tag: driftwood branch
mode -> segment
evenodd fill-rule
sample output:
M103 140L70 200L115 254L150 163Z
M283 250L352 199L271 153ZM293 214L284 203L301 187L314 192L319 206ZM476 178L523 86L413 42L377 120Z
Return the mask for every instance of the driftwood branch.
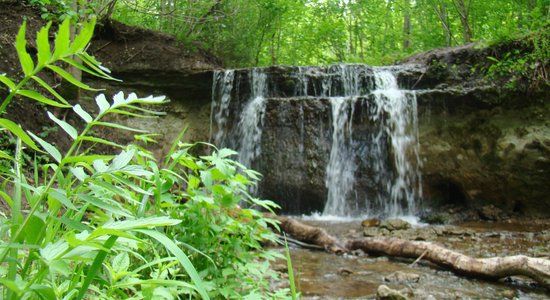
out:
M542 258L533 258L522 255L490 258L474 258L445 248L429 242L410 241L396 238L368 238L357 240L352 240L345 243L327 233L324 229L304 224L296 220L271 214L265 214L266 217L278 220L282 231L303 242L320 246L330 252L340 254L359 249L371 254L410 258L419 260L423 259L459 274L482 279L495 280L506 277L520 275L530 277L545 287L550 289L550 260Z
M347 252L347 249L341 241L327 233L324 229L308 225L292 219L271 214L264 214L265 217L274 219L280 222L280 227L282 231L290 235L294 238L305 243L316 245L323 247L326 251L339 254Z
M423 255L423 259L462 275L492 280L496 280L504 277L521 275L529 277L533 279L546 287L550 287L550 260L539 258L533 258L522 255L502 257L486 258L475 258L450 250L429 242L424 242L410 241L393 238L370 238L366 239L349 241L346 245L346 249L353 250L360 249L368 253L391 256L411 258L417 258Z

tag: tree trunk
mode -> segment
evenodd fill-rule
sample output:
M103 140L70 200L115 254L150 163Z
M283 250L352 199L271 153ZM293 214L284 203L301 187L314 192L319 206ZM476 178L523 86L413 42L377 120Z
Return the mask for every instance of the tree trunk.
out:
M438 4L432 4L433 8L437 15L441 23L442 28L445 36L446 45L447 47L451 47L452 46L452 42L454 39L454 37L451 30L448 13L446 7L445 8L445 3L442 2ZM456 39L455 42L456 44Z
M411 45L411 4L410 0L404 0L404 13L403 34L403 50L407 50L410 49Z
M463 37L464 43L470 43L473 37L469 22L469 6L470 2L469 1L467 6L464 1L465 0L453 0L453 3L459 15L460 20L463 30Z

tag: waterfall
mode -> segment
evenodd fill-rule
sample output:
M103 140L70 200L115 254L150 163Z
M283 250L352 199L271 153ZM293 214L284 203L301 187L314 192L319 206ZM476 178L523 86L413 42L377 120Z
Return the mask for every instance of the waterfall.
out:
M231 99L231 94L233 86L235 70L227 70L225 71L214 71L214 75L212 91L212 102L210 130L210 141L219 146L225 144L224 138L227 136L225 130L229 115L229 106ZM214 134L213 128L215 122L218 129Z
M421 196L421 184L417 121L416 99L414 93L399 89L396 78L391 71L379 68L373 68L375 89L362 95L358 70L356 66L340 65L338 68L344 97L331 97L332 119L332 145L325 180L328 191L327 202L322 215L344 216L356 214L358 208L368 209L374 207L370 202L377 202L373 211L366 211L367 214L381 214L387 216L414 215L416 211L416 202ZM373 96L374 102L369 113L369 119L380 124L378 132L374 132L369 142L371 146L368 159L375 174L372 180L378 187L379 192L374 199L358 199L354 192L355 188L355 174L358 169L353 137L353 113L357 97L368 96L369 93ZM388 169L386 162L389 151L393 158L392 169ZM391 146L388 152L386 144L389 140ZM324 87L333 86L325 83ZM330 94L325 89L324 94ZM410 160L415 159L414 165Z
M391 216L414 215L422 195L421 184L416 99L414 91L400 89L396 75L399 69L371 67L363 65L336 65L325 67L285 67L257 68L250 70L231 70L214 73L213 96L211 116L211 140L219 147L229 147L239 151L238 162L257 169L267 177L260 185L259 196L268 197L286 207L317 209L327 216L349 216L368 215ZM295 201L324 201L319 204L300 204ZM313 211L291 211L295 213L308 213ZM315 196L324 191L324 196Z
M374 70L376 89L372 92L379 112L373 115L376 119L382 112L388 116L382 129L389 138L391 145L391 151L393 155L394 174L393 179L387 186L387 194L390 199L378 199L384 210L384 214L392 216L403 215L415 215L417 207L416 200L422 197L420 167L417 114L417 104L414 92L406 91L399 89L395 76L388 70ZM382 135L378 135L374 143L379 144L385 142L378 138ZM380 170L384 167L379 165L375 168ZM378 151L375 155L385 155ZM413 158L415 165L411 162Z
M327 203L322 214L329 215L344 216L352 211L352 208L347 200L351 198L353 191L355 180L355 172L357 167L354 160L354 155L352 145L352 125L351 120L355 103L355 98L351 97L333 97L331 101L333 125L332 143L329 162L327 169L325 182L328 190Z
M249 76L250 95L244 105L240 107L242 109L236 128L233 128L226 123L231 112L230 106L235 83L235 70L218 71L214 72L213 89L213 97L211 113L211 139L213 143L219 147L225 147L234 148L238 153L238 161L248 167L252 167L254 160L261 152L261 144L263 117L265 109L265 96L267 92L266 75L261 69L257 68L252 70Z

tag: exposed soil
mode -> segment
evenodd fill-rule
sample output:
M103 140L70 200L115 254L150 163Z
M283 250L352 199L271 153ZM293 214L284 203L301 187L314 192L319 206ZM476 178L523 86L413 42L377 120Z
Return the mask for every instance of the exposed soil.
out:
M220 64L213 56L199 49L190 49L182 45L172 36L143 29L128 26L111 20L105 24L98 24L89 51L93 55L106 67L112 70L114 77L122 79L125 83L110 83L85 76L84 81L95 87L106 88L108 95L119 90L129 89L148 94L170 94L170 89L188 89L188 95L195 96L210 89L209 80L211 76L208 72ZM23 76L14 46L16 35L24 19L27 19L27 49L31 56L36 56L35 33L47 22L40 17L40 11L36 8L17 1L0 0L0 73L6 73L10 78L19 79ZM56 132L46 114L46 109L78 127L80 120L72 114L58 109L47 108L27 99L15 99L9 106L4 117L21 124L24 129L37 133L46 131L48 141L64 150L70 141L63 132ZM75 91L58 77L47 71L43 71L39 76L53 86L69 101L75 103L79 102L90 111L96 110L93 101L81 101L73 97ZM129 141L130 137L104 132L105 137L125 143ZM54 23L49 31L52 44L58 26ZM3 100L8 93L3 84L0 88L0 96ZM80 98L89 99L93 97L94 93L82 93ZM195 80L185 80L193 76L199 78ZM2 138L3 143L8 139Z

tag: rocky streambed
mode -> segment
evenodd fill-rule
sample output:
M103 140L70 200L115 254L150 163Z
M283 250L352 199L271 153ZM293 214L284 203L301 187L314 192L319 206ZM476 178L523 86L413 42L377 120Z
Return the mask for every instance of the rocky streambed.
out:
M422 260L370 256L360 250L339 256L322 251L310 250L294 246L290 250L298 287L304 299L548 299L550 292L528 278L518 277L509 277L493 282L461 276ZM306 218L301 221L307 224L324 228L331 234L343 239L388 236L412 240L430 241L473 257L482 258L523 254L534 257L550 257L550 220L515 221L509 220L497 223L493 222L473 222L456 225L414 225L401 221L384 221L366 220L361 225L361 220L351 221L323 221ZM274 267L284 269L282 264Z

